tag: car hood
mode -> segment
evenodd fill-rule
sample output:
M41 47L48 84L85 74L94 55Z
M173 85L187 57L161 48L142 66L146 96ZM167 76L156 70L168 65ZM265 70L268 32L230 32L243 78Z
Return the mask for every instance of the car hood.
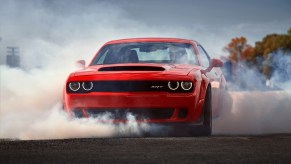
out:
M134 73L143 74L149 73L147 74L157 74L176 75L185 76L189 74L189 72L195 69L199 70L199 66L192 65L186 64L111 64L109 65L98 65L86 67L85 69L77 71L72 75L75 76L79 76L107 74L130 74Z

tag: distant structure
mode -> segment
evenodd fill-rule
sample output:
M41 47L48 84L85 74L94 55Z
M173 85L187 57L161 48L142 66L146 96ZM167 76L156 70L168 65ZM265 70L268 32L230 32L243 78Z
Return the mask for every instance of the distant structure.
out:
M7 53L6 64L10 67L20 67L20 56L16 54L20 53L19 52L19 48L17 47L7 47L8 51L7 49Z

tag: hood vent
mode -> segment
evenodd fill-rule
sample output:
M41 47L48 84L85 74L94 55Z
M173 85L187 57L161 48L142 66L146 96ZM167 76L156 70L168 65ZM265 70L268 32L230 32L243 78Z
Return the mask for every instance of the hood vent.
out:
M162 71L166 70L162 67L148 66L115 66L111 67L103 67L98 70L99 71Z

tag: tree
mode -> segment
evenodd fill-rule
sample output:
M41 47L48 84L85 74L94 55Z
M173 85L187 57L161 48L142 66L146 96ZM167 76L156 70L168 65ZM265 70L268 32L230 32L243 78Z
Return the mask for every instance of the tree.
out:
M290 68L291 58L291 29L290 27L286 34L269 34L265 36L262 40L255 43L255 47L253 47L247 43L247 39L244 36L233 38L230 42L224 49L229 54L225 61L224 72L228 77L229 81L237 83L239 87L245 88L250 87L246 85L244 76L245 72L248 68L252 68L252 70L256 70L260 73L256 74L256 76L262 78L262 84L267 79L271 79L274 75L282 81L286 80L291 78Z
M236 63L241 61L245 61L252 60L254 55L254 49L251 45L247 44L247 40L246 38L242 36L242 37L233 38L229 44L225 47L224 46L224 50L228 52L229 54L229 59Z
M247 39L244 37L238 37L236 38L232 38L231 42L223 49L229 53L228 59L229 60L225 62L224 73L229 76L227 76L227 80L235 83L242 88L246 88L246 83L244 79L243 78L242 73L246 67L246 63L251 60L253 59L254 53L254 48L250 45L247 43Z
M263 41L256 42L254 50L254 56L259 57L257 56L262 56L264 59L264 63L263 61L261 68L262 66L261 72L266 76L264 77L270 78L272 75L274 67L272 65L272 60L275 60L277 56L282 57L276 54L282 54L279 51L286 55L290 55L291 49L291 27L286 34L270 34L265 36L262 40ZM270 56L272 53L272 57Z

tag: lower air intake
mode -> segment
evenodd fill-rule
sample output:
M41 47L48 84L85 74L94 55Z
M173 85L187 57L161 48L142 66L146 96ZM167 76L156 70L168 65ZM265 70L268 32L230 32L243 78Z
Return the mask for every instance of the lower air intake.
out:
M125 109L87 109L87 113L89 117L96 117L100 116L104 114L109 114L111 119L122 120L126 120L127 114L131 114L134 115L137 120L150 119L169 119L173 115L174 109L170 108L157 109L133 108Z

